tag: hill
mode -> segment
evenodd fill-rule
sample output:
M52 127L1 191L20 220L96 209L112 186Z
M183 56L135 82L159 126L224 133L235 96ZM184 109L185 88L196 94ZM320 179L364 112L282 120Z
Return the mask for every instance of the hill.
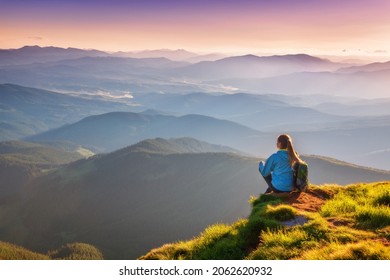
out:
M79 243L67 244L56 250L49 252L45 254L33 252L22 247L12 244L0 241L0 260L47 260L51 259L56 260L99 260L103 259L102 253L97 249L91 245L87 244Z
M41 63L61 60L68 59L73 59L88 56L108 56L107 53L95 50L85 50L73 48L67 48L67 49L55 47L24 46L24 47L18 49L0 50L0 65L20 65L34 63Z
M292 104L295 99L284 95L248 94L243 93L225 94L213 94L199 93L162 95L160 94L149 94L136 97L135 99L141 106L169 112L175 112L179 114L197 114L204 115L236 122L254 129L262 131L270 131L293 130L309 130L330 123L342 122L350 118L323 113L311 108Z
M75 242L84 242L96 245L108 259L133 259L162 244L190 238L209 225L217 222L230 223L251 213L247 202L249 197L263 193L266 187L257 170L259 159L247 157L232 153L194 153L194 147L213 147L192 139L179 139L173 140L153 139L107 154L99 155L75 162L32 180L26 187L21 200L0 209L0 239L15 242L33 250L52 250L63 244ZM330 183L390 180L390 173L363 168L312 156L305 159L310 163L310 182L318 184L326 182ZM344 174L348 174L349 178L345 178Z
M87 116L102 113L119 110L129 110L129 105L123 103L97 98L92 99L87 96L78 97L40 89L24 87L11 84L0 84L0 141L17 140L29 135L31 135L69 123L77 121Z
M112 55L117 56L121 56L137 58L162 58L162 57L175 61L185 61L192 58L198 57L199 55L195 53L186 51L187 50L181 49L174 50L166 49L161 49L157 50L147 50L135 52L123 52L115 53Z
M347 73L331 72L326 71L322 72L298 72L277 76L261 78L233 78L217 79L214 81L209 80L209 84L218 85L222 84L227 87L237 88L242 91L256 94L260 92L271 92L276 94L295 95L322 95L367 98L388 98L389 77L390 73L389 69L375 71Z
M45 168L52 166L61 165L87 157L91 156L94 154L76 144L61 142L39 143L20 141L8 141L4 142L0 142L0 155L3 159L7 159L10 161L21 163L32 164Z
M339 69L337 72L340 73L348 73L367 72L372 72L386 70L390 70L390 61L386 61L388 62L384 62L380 63L381 62L372 63L364 65L348 67Z
M32 178L36 177L49 170L68 163L87 157L92 156L92 152L79 146L74 144L57 142L48 144L17 141L11 141L7 142L0 142L0 175L1 179L0 186L0 206L11 197L19 194L23 188Z
M37 51L47 52L48 59L37 60L37 56L29 55L21 65L22 60L11 50L3 50L7 54L12 53L12 59L17 62L8 64L9 59L0 57L0 83L9 83L54 90L89 92L118 92L131 90L133 96L152 92L161 93L222 92L230 93L240 91L244 91L247 87L232 87L229 82L214 83L209 81L225 79L254 79L279 76L295 73L308 72L333 71L348 65L337 63L303 54L261 57L252 55L229 57L213 61L203 61L193 64L182 61L173 61L163 57L175 59L180 56L189 56L186 52L178 51L160 51L143 53L149 58L131 58L125 53L119 53L112 55L80 50L71 55L68 49L56 50L57 57L53 55L50 49L36 47ZM275 92L270 89L262 92ZM205 56L208 60L213 57ZM140 57L145 57L141 52ZM82 57L77 53L83 53Z
M390 238L390 182L350 185L345 187L335 186L310 186L308 193L294 193L282 196L272 195L263 195L251 201L252 211L248 218L239 220L231 224L217 224L209 226L198 236L190 240L167 244L144 255L139 259L157 259L161 260L186 259L198 259L237 260L241 259L270 260L291 259L316 260L390 260L390 250L389 246Z
M149 138L192 137L206 142L228 146L252 155L266 157L275 151L275 139L281 130L280 126L273 124L272 117L278 114L273 112L262 122L259 117L258 122L279 131L277 132L266 132L258 131L234 122L201 115L192 115L177 116L123 112L115 112L87 117L76 123L67 125L26 139L36 141L70 141L98 152L107 152L122 148ZM311 154L324 155L360 165L365 165L376 168L386 170L390 169L389 161L383 164L384 152L389 149L388 139L390 131L390 117L383 117L351 119L340 122L335 121L331 122L317 123L315 118L306 120L302 114L291 120L301 119L305 123L295 123L297 131L286 130L295 140L297 151L303 154ZM280 117L280 121L288 126L291 122ZM286 107L284 110L293 114L295 110L289 110L293 107ZM318 115L309 110L308 116ZM305 125L312 126L311 130L306 130ZM372 141L374 136L377 141ZM254 118L251 122L257 122Z
M253 78L261 78L284 75L299 72L309 72L332 71L340 68L344 65L304 54L295 54L297 55L263 56L261 57L253 55L249 55L230 57L225 58L215 61L207 61L179 68L180 72L176 73L176 76L204 80L211 80L231 78L244 78L248 79Z
M133 145L127 149L130 152L144 152L165 154L192 153L214 153L218 152L243 154L242 153L226 146L209 144L209 143L197 140L193 138L185 137L187 138L180 138L162 139L164 138L149 139L145 140ZM118 151L121 153L122 151Z
M58 128L29 138L35 141L70 141L100 152L112 151L138 142L145 139L159 137L191 137L212 143L219 143L239 149L244 146L240 143L245 141L241 139L249 135L261 135L262 133L232 122L199 115L187 115L179 117L155 114L155 115L124 112L115 112L88 117L76 123Z

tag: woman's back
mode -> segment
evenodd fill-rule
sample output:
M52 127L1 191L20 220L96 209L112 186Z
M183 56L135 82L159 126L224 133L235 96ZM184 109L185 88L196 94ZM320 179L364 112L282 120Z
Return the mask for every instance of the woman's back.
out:
M277 192L289 192L293 190L294 184L293 182L294 174L292 166L298 162L302 162L295 150L292 144L291 136L284 134L278 137L276 145L278 149L278 151L270 156L265 162L260 162L259 166L259 170L269 187L266 192L267 193L272 191Z
M268 158L265 163L261 162L259 168L260 172L264 177L268 176L272 173L272 185L280 191L286 192L292 190L293 184L293 172L288 155L287 150L279 150Z

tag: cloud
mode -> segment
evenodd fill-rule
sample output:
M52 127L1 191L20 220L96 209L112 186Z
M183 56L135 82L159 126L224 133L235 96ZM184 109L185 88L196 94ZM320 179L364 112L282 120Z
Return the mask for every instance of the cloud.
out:
M36 41L40 41L44 39L43 37L37 36L31 36L27 38L29 39L36 40Z

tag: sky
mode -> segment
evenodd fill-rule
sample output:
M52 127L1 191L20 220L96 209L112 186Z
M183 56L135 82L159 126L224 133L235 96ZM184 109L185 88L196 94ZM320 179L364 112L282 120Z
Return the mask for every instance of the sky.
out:
M0 49L17 48L28 45L71 47L109 51L128 51L150 49L184 49L200 53L212 52L261 53L301 53L339 55L390 55L390 0L242 0L238 1L226 0L198 0L194 1L178 0L40 0L0 0Z

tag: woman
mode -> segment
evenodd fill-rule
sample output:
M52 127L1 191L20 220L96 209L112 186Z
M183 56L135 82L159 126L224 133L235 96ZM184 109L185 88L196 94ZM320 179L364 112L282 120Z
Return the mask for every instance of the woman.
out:
M259 170L268 185L268 188L265 193L275 192L276 193L284 192L288 192L292 191L293 187L293 167L295 163L300 163L304 162L300 159L293 146L292 141L290 136L286 134L278 136L276 145L279 150L275 153L270 156L265 162L260 162L259 166Z

